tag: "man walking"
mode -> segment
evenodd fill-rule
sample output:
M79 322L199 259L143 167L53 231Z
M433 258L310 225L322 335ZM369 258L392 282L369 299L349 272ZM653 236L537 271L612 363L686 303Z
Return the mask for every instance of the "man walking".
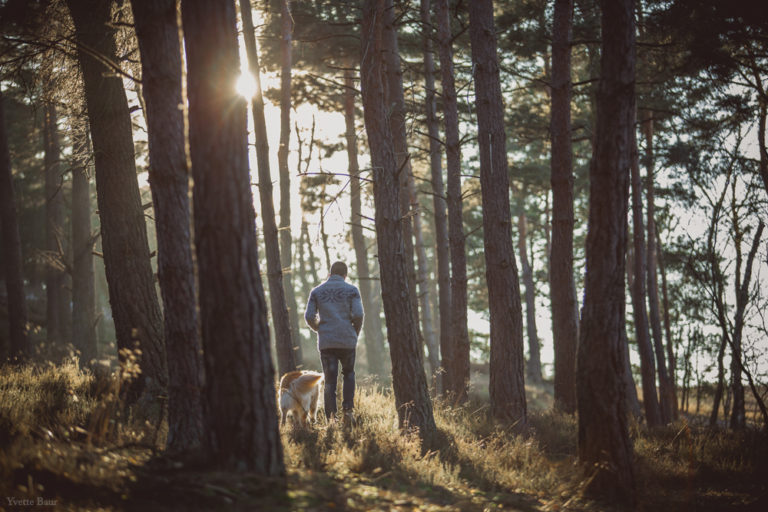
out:
M345 423L351 423L353 419L355 384L354 367L357 341L363 322L363 309L360 293L357 287L345 282L347 275L347 266L344 262L338 261L331 266L329 279L311 291L305 313L305 319L310 328L318 333L318 346L325 379L324 404L326 416L329 421L336 416L337 408L336 393L339 365L341 365L343 380L342 405Z

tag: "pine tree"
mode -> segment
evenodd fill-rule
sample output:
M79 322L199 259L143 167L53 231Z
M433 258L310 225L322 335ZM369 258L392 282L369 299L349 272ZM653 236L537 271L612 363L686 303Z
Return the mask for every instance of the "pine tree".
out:
M392 365L392 381L400 427L406 429L417 428L422 439L430 439L436 430L423 364L423 357L408 288L407 270L408 266L404 249L402 223L399 202L400 198L397 175L397 162L390 125L387 121L386 106L389 99L383 67L383 54L387 46L382 33L386 0L366 0L363 9L361 51L361 82L365 124L370 148L373 172L376 227L382 293Z
M187 67L189 114L189 141L194 189L193 197L195 240L199 278L199 297L206 380L204 395L207 457L219 467L237 471L246 470L269 476L284 475L283 455L279 435L274 383L275 379L270 352L266 302L259 272L253 203L248 166L246 104L232 86L239 71L235 4L232 0L213 3L206 0L183 0L182 8Z
M602 1L602 42L601 71L597 98L596 127L593 158L590 170L590 192L586 279L584 304L579 332L577 371L579 459L587 465L592 473L586 491L590 495L602 496L614 503L634 504L635 498L635 481L624 388L625 263L624 259L627 242L626 218L628 209L628 192L635 110L634 84L635 80L634 0Z
M179 107L182 103L182 72L180 35L175 0L132 0L135 28L141 54L143 91L149 138L149 178L153 200L158 249L158 275L164 306L164 327L169 375L168 448L173 451L186 451L200 446L203 437L201 386L201 345L197 323L197 308L194 266L192 257L189 195L190 187L185 141L183 112Z
M490 386L491 412L495 417L524 425L528 421L524 384L523 327L519 285L511 233L511 217L509 195L509 182L502 102L493 15L493 4L491 0L475 0L470 5L470 33L474 71L483 212L483 232L490 315L491 356L490 369Z

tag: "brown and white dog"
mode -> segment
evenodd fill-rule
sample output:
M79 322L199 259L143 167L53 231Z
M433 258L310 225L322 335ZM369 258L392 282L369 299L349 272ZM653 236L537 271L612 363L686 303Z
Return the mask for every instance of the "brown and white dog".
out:
M279 392L279 404L281 415L281 425L285 424L288 413L292 414L294 421L303 427L307 427L312 422L316 420L319 398L322 392L324 377L322 373L311 371L292 371L283 375L280 381Z

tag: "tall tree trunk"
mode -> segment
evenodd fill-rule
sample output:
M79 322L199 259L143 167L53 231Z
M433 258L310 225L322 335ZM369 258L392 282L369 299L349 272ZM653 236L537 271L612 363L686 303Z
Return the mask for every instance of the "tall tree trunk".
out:
M63 176L61 171L59 138L56 106L48 100L44 106L44 151L46 211L46 249L47 253L45 278L46 284L46 340L49 345L57 346L65 344L64 332L63 303L65 303L64 290L65 279L64 236L63 224L64 216L64 203Z
M317 260L314 255L313 246L309 233L308 226L307 222L304 220L302 224L302 235L304 236L307 246L308 254L309 258L308 258L312 279L312 283L316 283L319 282L319 279L317 271L317 266L315 263Z
M383 65L383 54L392 47L382 41L386 0L366 0L363 6L361 44L361 82L365 124L371 151L374 185L375 218L382 292L392 367L392 379L400 428L417 428L422 439L430 439L436 430L423 362L423 354L420 346L407 275L408 263L404 247L401 211L399 206L398 167L390 125L387 121L387 105L392 103L386 94Z
M263 231L266 256L270 304L276 342L278 369L280 375L296 370L296 346L291 328L283 283L283 276L277 228L273 200L271 175L269 161L269 152L260 76L258 51L254 31L250 0L240 0L240 8L243 25L244 38L249 64L249 69L257 84L256 93L252 100L252 112L256 149L260 199L262 214Z
M581 320L577 362L578 426L578 445L579 459L594 471L585 490L587 494L606 498L612 503L635 504L635 488L632 446L629 438L624 380L624 364L625 288L624 269L627 240L626 219L628 207L629 172L632 165L632 145L634 129L635 37L633 0L602 0L602 51L593 160L590 167L590 194L589 219L586 252L587 262L584 305Z
M17 212L14 194L13 181L5 117L4 96L0 90L0 226L2 230L2 256L5 273L5 282L8 300L9 337L10 342L8 347L0 347L0 361L4 362L8 357L22 359L28 356L30 351L29 342L27 335L27 308L22 275L23 264Z
M389 112L388 116L397 162L397 176L400 188L400 211L402 218L403 240L407 266L407 275L412 309L420 339L424 339L428 349L435 344L432 340L426 341L427 332L423 330L419 331L419 319L425 312L420 308L419 295L424 292L417 277L414 242L415 231L420 225L420 215L417 202L407 139L406 116L401 63L395 20L394 0L387 0L384 15L383 40L385 50L383 54L385 74L387 84ZM430 354L430 362L434 359Z
M186 52L189 112L189 142L194 183L194 223L199 279L199 298L206 378L204 397L206 412L206 447L208 457L219 466L231 470L247 470L268 476L284 475L284 465L277 418L274 381L275 377L270 352L266 302L259 272L253 203L248 166L246 102L236 95L232 84L239 71L239 64L235 6L233 1L182 0L182 10Z
M659 250L657 257L662 286L662 299L664 330L666 341L666 349L672 404L672 412L674 421L678 419L679 411L677 397L676 366L676 361L674 347L674 342L672 337L671 324L670 304L668 290L666 274L664 263L663 252ZM657 243L657 247L662 247L658 229L654 234Z
M502 101L493 14L492 0L475 0L469 5L471 50L474 70L480 164L480 176L483 210L484 245L490 317L490 391L491 412L494 417L524 425L527 420L524 375L523 327L518 276L511 233L511 220L508 172Z
M761 177L766 193L768 193L768 144L766 144L766 133L768 113L768 96L763 85L760 68L755 64L753 59L751 69L754 80L758 90L758 128L757 132L759 157L758 171Z
M526 318L526 328L528 340L529 354L526 371L526 380L539 385L543 382L541 370L540 348L536 325L535 298L535 290L533 278L533 271L527 253L527 219L525 211L524 201L521 199L519 203L520 211L518 218L518 251L520 256L523 281L525 288Z
M709 427L712 428L716 427L720 404L722 399L725 379L725 373L724 358L727 341L727 333L723 332L718 352L717 361L717 382L715 386L712 409L709 420Z
M328 236L325 229L325 206L324 202L326 197L326 187L327 183L323 181L320 194L321 200L319 230L319 237L321 242L326 264L325 267L330 274L330 269L332 264L330 256L328 241ZM323 172L321 167L319 172Z
M458 111L453 62L452 37L448 5L448 0L436 0L436 17L438 25L438 38L444 114L447 178L447 199L451 269L450 337L446 339L441 337L441 346L444 388L459 403L467 401L470 376L470 346L467 322L467 281L465 236L463 230L461 179L461 160L458 124Z
M631 282L631 293L637 345L640 358L644 409L648 425L653 427L667 423L661 412L656 392L656 376L653 351L651 343L646 305L646 261L640 176L639 169L636 137L633 123L632 142L631 178L632 200L633 235L633 278Z
M311 286L307 278L308 273L307 264L307 260L305 257L304 247L306 227L306 220L302 219L298 244L297 257L300 283L301 287L301 297L308 297L311 289ZM308 264L312 265L311 260Z
M412 204L414 209L413 220L415 247L418 265L417 279L421 325L425 343L427 347L428 359L432 379L436 379L439 373L440 359L438 341L433 327L432 312L430 302L430 291L428 279L428 264L421 223L418 202L412 177L410 187L412 195Z
M297 367L302 366L303 357L300 340L299 313L293 280L292 263L291 199L290 188L290 174L288 162L290 139L290 123L292 67L292 33L293 25L291 11L290 0L282 0L281 7L281 92L280 109L281 113L280 138L278 153L279 182L280 186L280 221L279 230L281 265L283 272L283 283L294 349L294 357Z
M182 87L181 37L175 0L132 0L134 21L141 54L143 90L148 128L149 156L149 175L154 207L158 249L158 274L164 308L164 321L169 377L169 427L167 446L172 451L188 451L201 445L203 435L201 342L198 331L194 265L192 255L189 195L190 191L189 173L185 148L184 113L178 106L183 104Z
M72 131L73 153L74 161L72 167L72 245L73 259L72 282L72 307L73 343L80 353L80 360L87 365L97 357L96 307L94 263L92 254L94 241L92 234L90 176L87 166L89 152L88 133L85 120L76 122Z
M730 422L730 427L736 430L746 428L746 418L744 389L741 375L746 374L754 391L751 375L744 368L742 358L742 339L745 320L745 312L750 300L750 294L751 278L754 260L757 252L764 227L764 224L760 221L750 250L748 254L743 277L740 277L741 271L741 249L737 247L736 280L735 286L736 302L736 307L731 348L731 371L733 399L733 407ZM741 238L741 231L737 224L737 212L733 212L734 231L738 245ZM754 393L764 415L765 411L759 393Z
M347 69L343 78L345 82L344 95L345 133L349 166L348 171L350 178L351 228L352 243L355 255L359 286L362 298L365 313L363 328L368 369L373 374L383 374L385 367L384 361L385 349L379 324L380 308L378 301L373 298L365 237L363 232L361 195L363 178L359 168L357 139L355 121L355 93L352 69Z
M145 223L136 171L130 114L122 80L104 62L118 62L114 27L111 23L111 1L95 0L67 0L75 27L79 62L82 70L94 155L98 205L101 221L101 235L105 267L118 347L119 351L140 349L141 377L131 385L129 400L135 399L145 392L152 396L157 396L165 392L167 381L166 356L161 313L152 271Z
M432 43L434 32L430 9L430 0L421 0L421 21L424 32L422 36L423 44L425 87L425 109L427 129L429 136L429 154L432 185L435 234L436 269L438 292L437 296L439 313L439 346L441 350L451 342L451 290L449 242L445 195L441 155L439 120L437 116L434 62ZM443 392L445 388L442 382L442 372L437 375L438 392Z
M665 424L672 421L675 398L668 372L661 327L661 318L659 302L656 245L655 202L655 189L653 137L653 120L650 114L645 114L642 123L643 132L645 137L646 149L645 157L647 180L646 184L647 252L647 290L648 296L649 318L659 377L659 398L662 420Z
M573 0L555 0L552 51L551 122L551 182L553 198L552 203L552 241L550 257L550 286L554 355L554 393L555 407L569 414L576 413L576 356L578 337L578 305L573 271L574 183L572 168L571 117L570 113L571 97L571 53L570 49L572 29Z

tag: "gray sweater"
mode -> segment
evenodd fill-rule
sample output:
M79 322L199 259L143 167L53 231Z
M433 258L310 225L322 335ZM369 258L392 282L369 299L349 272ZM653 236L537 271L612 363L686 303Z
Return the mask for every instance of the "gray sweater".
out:
M325 282L312 290L305 310L305 319L310 328L318 333L318 350L333 348L356 349L358 335L361 329L364 315L361 297L358 289L353 285L345 282L344 277L337 275L331 275Z

